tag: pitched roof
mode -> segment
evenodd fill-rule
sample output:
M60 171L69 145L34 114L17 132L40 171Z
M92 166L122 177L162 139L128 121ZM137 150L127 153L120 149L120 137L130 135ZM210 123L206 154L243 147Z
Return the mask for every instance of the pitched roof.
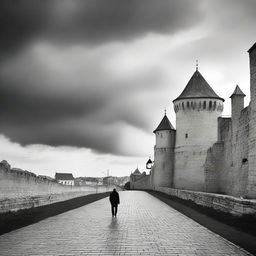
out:
M71 173L56 173L55 175L55 179L58 180L74 180L73 174Z
M153 163L151 159L149 157L149 159L146 164L152 164Z
M238 85L236 85L236 87L233 93L230 97L230 98L235 95L240 96L244 96L242 97L246 96L242 91Z
M141 173L138 169L137 167L136 170L131 174L136 175L141 175Z
M156 131L165 130L175 130L171 123L166 115L166 113L158 126L153 132L155 133Z
M254 44L248 51L249 53L255 49L256 47L256 43L254 43Z
M196 70L190 79L188 83L185 88L179 96L179 97L174 100L173 101L173 102L177 100L191 98L212 98L219 99L224 101L224 99L220 98L214 91L201 74L198 70Z

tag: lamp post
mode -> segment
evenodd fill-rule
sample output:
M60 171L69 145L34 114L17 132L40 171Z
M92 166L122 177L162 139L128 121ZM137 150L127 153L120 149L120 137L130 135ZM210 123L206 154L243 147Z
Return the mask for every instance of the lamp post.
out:
M146 169L150 169L151 170L153 166L153 163L151 159L150 160L150 156L149 159L146 164Z

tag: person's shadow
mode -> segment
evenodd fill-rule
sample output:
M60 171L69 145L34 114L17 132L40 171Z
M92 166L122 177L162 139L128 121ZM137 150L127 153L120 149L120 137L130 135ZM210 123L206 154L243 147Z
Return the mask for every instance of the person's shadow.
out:
M118 230L118 219L117 218L113 218L112 217L111 222L108 227L109 227L109 231L112 232L110 231Z
M110 223L108 226L108 234L106 238L106 248L109 254L113 254L117 251L119 251L122 245L122 236L120 236L120 233L118 221L116 218L112 218Z

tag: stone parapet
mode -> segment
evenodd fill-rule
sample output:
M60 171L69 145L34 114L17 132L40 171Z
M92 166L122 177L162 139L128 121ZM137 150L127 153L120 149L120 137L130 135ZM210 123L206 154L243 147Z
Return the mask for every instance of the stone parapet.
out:
M16 211L50 204L71 199L74 198L91 194L109 191L114 188L110 186L71 186L63 185L58 183L54 180L50 178L43 176L37 176L36 174L16 168L11 168L7 161L2 161L0 164L0 213L3 213L11 211Z
M156 187L154 190L159 191L172 196L186 200L189 200L199 205L211 208L222 212L229 213L235 216L240 216L247 215L256 214L256 200L250 200L224 195L210 193L190 191L186 190L175 189L166 187Z
M59 193L44 195L30 196L5 199L1 199L0 202L0 213L13 212L20 210L32 208L51 204L79 197L85 196L90 194L101 193L109 191L113 189L112 187L101 187L99 188L93 188L92 187L90 191L79 191L67 192Z

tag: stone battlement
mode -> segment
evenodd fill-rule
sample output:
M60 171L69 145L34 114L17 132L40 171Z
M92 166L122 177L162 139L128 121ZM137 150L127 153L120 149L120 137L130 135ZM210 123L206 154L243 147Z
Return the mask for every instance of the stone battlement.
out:
M215 111L222 112L223 110L223 103L221 100L205 99L201 98L203 99L195 99L191 100L191 99L176 101L174 104L174 109L175 113L179 112L180 111L194 111L192 110L199 111Z
M36 175L35 173L25 170L23 170L19 168L11 168L11 166L6 160L2 160L4 161L0 162L0 171L2 171L10 173L14 175L28 177L33 177L41 181L43 180L46 181L55 182L56 184L56 181L52 178L45 176L40 175Z
M11 211L15 211L28 208L41 206L82 196L89 194L103 192L113 189L112 187L98 186L69 186L60 184L50 177L37 175L31 172L17 168L11 168L10 164L4 160L0 164L0 213Z

